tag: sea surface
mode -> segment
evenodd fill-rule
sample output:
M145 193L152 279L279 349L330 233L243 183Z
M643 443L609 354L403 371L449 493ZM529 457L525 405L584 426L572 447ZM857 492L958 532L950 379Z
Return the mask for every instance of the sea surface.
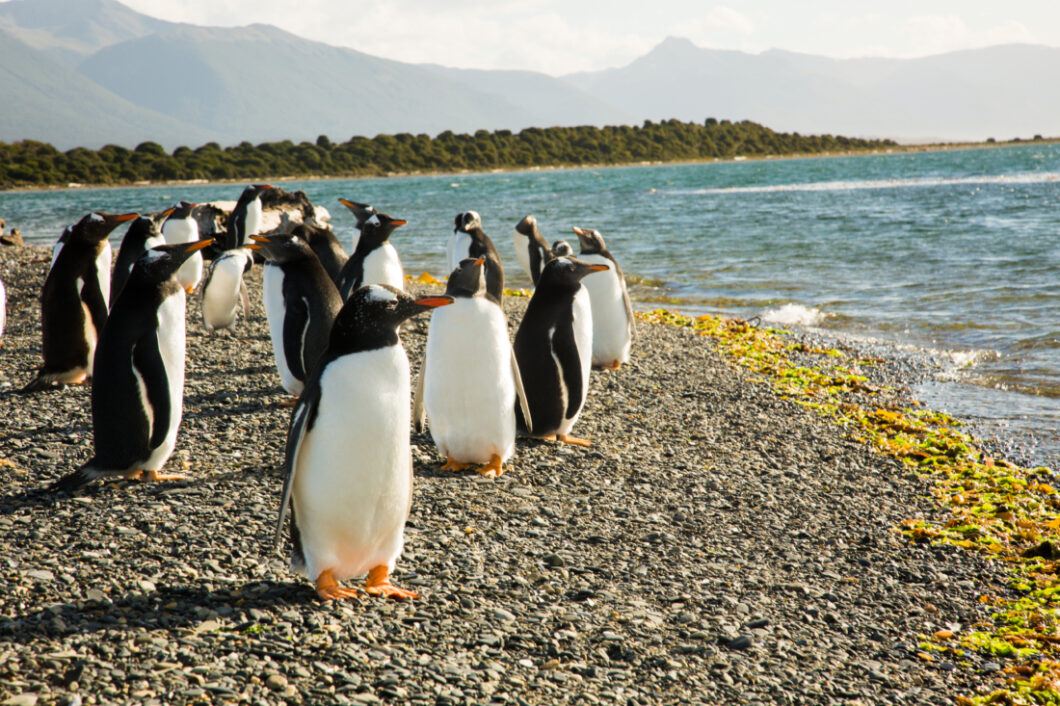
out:
M511 235L515 223L529 212L535 214L547 240L565 238L578 250L571 226L595 227L602 233L630 279L637 309L662 307L690 314L711 313L759 319L772 325L810 328L836 336L928 356L940 366L937 377L915 390L925 403L972 421L985 435L1017 439L1028 461L1057 468L1060 461L1060 143L1029 143L1018 146L857 156L345 180L277 181L285 190L304 189L312 201L331 210L333 226L348 249L354 220L337 198L367 202L410 223L391 237L409 273L444 276L445 244L457 212L476 209L504 259L510 287L529 284L515 259ZM91 210L154 212L179 201L236 200L243 185L221 184L0 193L0 215L33 243L51 244L64 227Z

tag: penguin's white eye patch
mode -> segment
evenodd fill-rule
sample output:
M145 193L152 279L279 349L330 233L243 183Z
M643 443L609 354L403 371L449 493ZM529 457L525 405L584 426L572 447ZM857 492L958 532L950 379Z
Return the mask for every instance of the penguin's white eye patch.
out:
M383 302L396 305L397 301L397 297L393 292L381 287L372 286L368 294L371 301Z
M92 213L88 220L91 222L101 222L105 219L97 213Z

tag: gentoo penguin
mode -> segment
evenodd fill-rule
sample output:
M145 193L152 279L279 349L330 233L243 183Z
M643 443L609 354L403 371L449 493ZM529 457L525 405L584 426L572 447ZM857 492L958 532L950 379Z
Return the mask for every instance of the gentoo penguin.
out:
M111 248L107 237L117 225L137 217L136 213L121 214L90 213L68 229L66 241L58 253L45 281L41 294L42 346L43 364L36 377L22 391L33 392L51 383L79 384L92 375L93 359L98 338L107 318L110 283Z
M305 240L316 255L333 281L337 286L342 268L348 259L348 255L342 247L338 239L330 228L307 223L303 223L295 227L290 233Z
M398 599L417 598L416 594L391 585L388 578L403 547L403 532L412 498L412 469L409 429L409 363L398 334L399 323L418 313L453 302L448 296L415 299L399 290L383 285L371 285L358 289L344 305L336 319L326 351L293 412L288 434L285 458L286 479L275 536L278 549L286 510L291 507L292 569L314 580L319 597L326 600L355 596L357 591L339 585L339 581L367 573L366 592Z
M561 239L553 242L551 247L551 251L554 257L567 257L573 255L573 249L567 241Z
M244 319L248 316L250 304L243 274L253 266L253 253L247 248L239 248L234 250L225 251L211 262L201 288L201 308L204 327L208 333L220 329L231 329L235 326L237 315L237 308L241 306Z
M339 198L340 203L347 207L353 214L355 218L356 230L352 238L351 252L355 252L359 242L360 235L364 225L371 217L377 213L375 208L367 204L351 201L343 198Z
M513 347L526 392L532 423L532 431L528 426L521 408L517 410L517 420L522 430L547 440L557 438L565 443L590 446L588 441L567 435L577 418L587 397L592 343L592 313L588 295L580 281L588 275L608 269L607 265L589 263L573 258L558 258L546 264L516 335Z
M580 249L579 258L586 262L609 265L608 271L588 277L583 282L591 301L593 325L592 365L608 369L618 369L622 363L628 362L632 339L635 334L635 320L622 271L618 263L607 248L600 233L594 229L573 227L573 232L579 237Z
M461 470L480 463L477 471L489 477L500 476L515 447L515 405L517 396L527 417L526 398L510 342L506 317L500 305L486 295L485 258L481 256L475 260L465 259L448 277L446 294L454 299L454 304L434 314L429 325L423 369L418 383L413 415L418 430L422 430L424 415L429 419L430 431L438 450L447 458L442 470Z
M304 240L289 234L274 234L269 236L253 235L251 249L260 247L266 259L263 277L263 296L277 367L283 388L293 396L298 397L327 345L329 333L342 304L338 291L317 258Z
M181 201L165 221L162 226L161 230L167 244L180 244L200 241L200 232L198 222L192 213L198 204ZM184 288L187 293L191 293L201 280L203 272L203 259L202 254L196 251L183 264L177 274L177 280Z
M170 209L150 216L141 216L133 220L122 239L115 262L111 280L109 301L111 305L115 302L136 261L145 250L166 243L159 226L175 209Z
M513 238L516 254L521 265L535 286L546 262L554 257L550 247L540 232L535 217L531 215L527 215L516 225L513 234Z
M377 213L363 225L356 248L343 267L338 280L339 292L344 301L359 287L369 284L384 284L400 289L404 289L404 273L397 251L389 241L390 234L398 227L405 225L407 221L399 219L394 219L383 213Z
M498 303L502 303L504 284L504 271L499 255L493 243L482 228L480 215L474 211L467 211L456 216L454 223L454 231L448 242L447 251L449 271L455 270L463 259L476 259L481 256L486 257L485 265L486 287L487 294L495 299Z
M159 474L173 450L182 414L185 355L185 292L173 275L186 258L212 242L207 240L189 244L160 245L144 252L136 262L103 330L97 352L91 400L95 454L87 463L50 486L53 491L72 491L97 478L111 476L157 481L181 477Z
M73 228L73 224L69 226L65 227L59 237L53 245L52 257L49 266L49 270L53 267L56 260L63 247L67 241Z
M222 249L227 250L243 247L251 236L259 233L263 217L263 207L261 201L261 194L268 189L272 189L273 185L262 184L247 186L240 196L228 219L227 227Z

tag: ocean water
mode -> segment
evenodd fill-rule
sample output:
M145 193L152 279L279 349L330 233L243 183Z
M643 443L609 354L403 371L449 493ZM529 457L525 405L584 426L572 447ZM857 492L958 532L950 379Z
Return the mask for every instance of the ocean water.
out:
M928 352L941 368L939 377L916 391L927 404L976 422L988 434L1018 438L1031 461L1057 468L1060 457L1060 143L1029 143L1017 146L840 157L368 179L276 182L288 190L301 189L332 212L332 225L348 248L354 218L336 201L340 197L372 203L385 212L410 221L392 237L409 273L444 275L445 243L457 212L476 209L501 254L511 286L529 283L515 260L511 236L514 224L529 212L535 214L547 240L566 238L578 249L571 225L600 229L633 284L631 290L637 307L759 318L774 325L804 327L906 351ZM51 244L65 226L91 210L154 211L178 201L236 200L243 186L229 184L0 193L0 215L32 242Z

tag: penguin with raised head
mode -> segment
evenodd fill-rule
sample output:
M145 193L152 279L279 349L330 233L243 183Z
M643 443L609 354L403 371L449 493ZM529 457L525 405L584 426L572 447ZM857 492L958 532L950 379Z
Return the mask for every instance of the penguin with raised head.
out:
M455 270L463 259L485 257L486 293L498 303L502 303L504 284L504 272L500 257L493 243L483 230L480 215L474 211L467 211L457 215L454 221L454 231L447 244L447 255L449 271Z
M516 255L523 269L531 279L533 284L536 285L545 264L554 257L551 248L540 232L535 217L531 215L527 215L516 225L513 234L513 239Z
M568 435L585 402L588 390L592 344L592 313L588 295L581 283L584 277L607 269L607 265L589 263L573 258L557 258L546 265L519 327L513 345L530 411L529 421L520 408L516 410L518 427L524 432L546 440L558 439L569 444L589 446L591 442Z
M454 304L434 314L429 325L424 361L417 389L413 415L417 430L422 430L424 417L429 420L430 433L440 453L447 458L442 470L462 470L477 464L479 472L489 477L498 477L504 472L503 465L513 454L515 445L515 405L518 398L526 418L529 414L518 368L509 338L506 316L498 303L486 295L485 256L474 260L464 259L448 278L446 294L454 299Z
M298 397L326 347L333 322L343 303L334 284L304 239L288 234L274 234L269 236L253 235L251 249L261 249L266 259L263 277L263 298L269 325L275 359L282 385L289 394Z
M554 241L551 247L551 251L554 257L568 257L573 255L573 250L570 244L565 240L561 239Z
M250 305L248 292L243 276L253 265L253 256L251 250L245 247L223 252L211 262L201 288L201 309L204 328L209 332L235 328L238 310L241 308L244 319L249 315Z
M200 231L198 221L194 215L194 210L199 204L182 201L174 208L162 225L161 230L167 244L180 244L196 242L200 241ZM183 264L177 274L177 280L189 295L198 284L202 277L204 265L202 254L196 250Z
M50 487L54 491L72 491L97 478L112 477L158 481L177 479L182 476L159 473L174 449L182 414L185 361L185 292L174 275L186 258L213 242L207 240L188 244L159 245L141 254L114 305L96 351L91 401L95 453L88 462Z
M342 198L337 199L352 212L355 218L355 222L356 230L352 236L351 253L356 251L361 233L366 222L377 213L376 209L372 206L368 204L353 201Z
M573 231L578 237L580 245L579 259L592 263L609 265L608 270L586 278L582 283L589 294L592 309L593 327L592 364L597 367L616 370L629 359L632 340L635 334L635 321L625 281L620 266L605 244L602 235L594 229L573 227Z
M341 271L348 259L348 256L334 233L330 228L308 223L304 223L295 227L290 233L305 240L316 255L337 287Z
M386 214L376 212L361 228L361 233L355 250L343 267L339 277L338 286L340 294L344 301L359 287L370 284L383 284L404 290L404 272L397 252L388 239L395 229L406 224L405 220L391 218Z
M115 214L98 212L88 214L68 229L65 241L49 271L41 292L41 319L43 364L36 376L22 391L27 392L37 391L52 383L79 384L92 375L94 353L99 336L107 319L110 282L111 248L107 237L119 224L137 217L137 213Z
M166 242L159 228L174 209L169 209L152 215L142 215L131 222L121 242L115 262L111 279L109 300L111 305L115 302L137 259L146 250Z
M264 211L261 199L262 193L275 187L268 184L248 185L241 194L228 219L223 245L224 250L236 249L244 246L252 235L258 234L262 225Z
M415 314L453 302L448 296L416 298L386 285L369 285L356 290L338 313L326 351L293 412L285 454L286 478L275 536L278 549L286 511L291 508L292 570L311 578L321 600L355 597L356 590L339 585L339 581L367 573L366 593L398 599L417 598L417 594L391 585L388 578L403 547L403 532L411 504L413 479L409 428L410 366L398 332L400 323Z

